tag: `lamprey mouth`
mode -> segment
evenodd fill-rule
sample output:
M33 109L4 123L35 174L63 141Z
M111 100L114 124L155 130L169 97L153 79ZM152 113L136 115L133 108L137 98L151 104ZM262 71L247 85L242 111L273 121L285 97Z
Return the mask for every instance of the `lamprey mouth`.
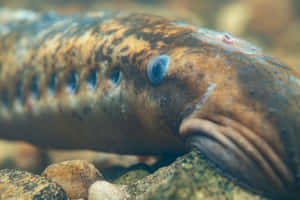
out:
M206 119L194 118L185 119L182 123L179 131L181 136L185 138L186 143L188 147L201 153L219 169L220 169L223 174L232 178L242 185L249 187L256 192L269 194L276 193L286 193L289 185L294 182L292 174L286 164L277 152L261 136L238 122L222 116L218 116L216 121Z

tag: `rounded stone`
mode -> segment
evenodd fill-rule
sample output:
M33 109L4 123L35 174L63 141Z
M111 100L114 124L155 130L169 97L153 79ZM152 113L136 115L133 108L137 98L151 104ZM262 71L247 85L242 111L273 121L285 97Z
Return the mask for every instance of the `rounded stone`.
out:
M56 182L61 185L66 192L68 197L72 199L78 199L82 198L86 199L88 194L88 189L93 182L103 179L102 174L95 168L93 164L83 160L74 160L70 161L66 161L61 163L53 164L47 167L41 175L52 180Z
M109 200L124 200L128 199L128 194L124 191L122 190L120 186L104 181L98 181L91 185L91 186L89 189L88 200L104 200L102 199Z

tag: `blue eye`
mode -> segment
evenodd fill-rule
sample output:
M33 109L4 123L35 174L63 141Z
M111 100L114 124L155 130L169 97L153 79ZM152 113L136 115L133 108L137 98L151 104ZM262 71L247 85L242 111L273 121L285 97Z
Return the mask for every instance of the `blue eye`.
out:
M76 92L77 86L78 77L76 71L71 71L67 80L67 87L68 91L70 94L74 94Z
M119 68L115 70L110 74L110 77L109 77L114 87L115 86L116 86L120 83L121 79L121 72Z
M168 70L169 65L170 61L170 57L167 55L161 55L157 57L150 61L149 65L148 63L147 74L149 79L153 85L158 85L163 79L165 75Z

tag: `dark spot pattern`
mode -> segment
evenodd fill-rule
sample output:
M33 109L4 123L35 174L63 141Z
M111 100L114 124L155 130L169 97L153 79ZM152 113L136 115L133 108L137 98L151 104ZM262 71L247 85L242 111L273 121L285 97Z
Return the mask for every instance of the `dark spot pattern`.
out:
M112 63L112 59L111 56L109 56L105 54L104 54L103 50L103 46L101 46L95 53L95 61L96 63L100 63L106 61L109 63Z

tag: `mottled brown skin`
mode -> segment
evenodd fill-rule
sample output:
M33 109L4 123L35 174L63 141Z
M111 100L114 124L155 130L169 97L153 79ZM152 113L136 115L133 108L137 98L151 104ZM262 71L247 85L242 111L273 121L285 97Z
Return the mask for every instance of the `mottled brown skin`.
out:
M191 148L201 152L220 170L241 184L249 187L256 191L277 198L299 198L300 182L300 82L299 75L272 57L264 54L257 48L243 41L226 34L198 28L194 26L155 16L139 14L111 13L98 12L71 16L37 15L25 20L16 19L12 20L13 16L3 20L0 32L0 91L8 91L10 104L0 108L0 136L4 138L26 140L42 146L62 148L86 148L111 152L137 154L181 154ZM168 55L170 59L169 68L162 82L157 85L152 85L147 76L147 67L150 61L160 55ZM69 94L66 83L72 69L79 75L75 94ZM90 69L97 69L99 74L96 90L90 91L86 81ZM57 84L54 97L50 96L47 87L52 73L57 73ZM30 90L32 79L36 75L39 79L39 96L35 100L32 96ZM16 102L16 86L20 81L24 89L24 100L20 103ZM121 81L115 86L109 76L117 70L121 71Z
M61 186L54 182L50 180L34 174L16 169L4 169L0 171L0 199L11 200L29 200L27 199L36 200L44 199L51 200L58 200L56 199L64 200L68 199L64 191Z

